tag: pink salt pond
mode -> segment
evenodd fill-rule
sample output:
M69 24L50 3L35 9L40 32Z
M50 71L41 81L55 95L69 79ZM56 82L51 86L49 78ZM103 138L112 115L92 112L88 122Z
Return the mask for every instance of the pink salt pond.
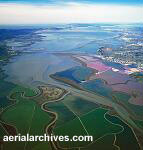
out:
M85 63L86 63L87 67L94 69L100 72L107 71L113 69L111 67L107 66L101 62L101 60L88 56L82 56L80 57L76 57L79 59Z
M99 72L106 71L110 70L112 68L110 67L109 67L103 64L102 62L98 61L93 61L95 62L91 61L93 62L88 62L87 65L87 67L98 70Z

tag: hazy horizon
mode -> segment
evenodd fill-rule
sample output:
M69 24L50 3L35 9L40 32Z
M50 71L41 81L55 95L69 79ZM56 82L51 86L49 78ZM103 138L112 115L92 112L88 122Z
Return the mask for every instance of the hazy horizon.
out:
M10 24L12 25L17 24L49 24L53 24L86 23L122 23L126 24L133 23L143 23L143 2L139 0L131 0L133 1L125 0L117 0L116 2L112 0L104 1L106 0L101 0L100 2L96 0L90 1L92 0L76 0L78 1L72 0L67 1L65 0L61 1L57 0L53 1L54 0L35 0L37 1L29 0L31 1L24 0L20 1L16 0L7 0L9 1L0 0L0 23L1 25Z

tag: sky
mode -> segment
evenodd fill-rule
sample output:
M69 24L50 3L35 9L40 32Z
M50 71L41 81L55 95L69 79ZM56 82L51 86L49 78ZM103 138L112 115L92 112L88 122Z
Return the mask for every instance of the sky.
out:
M143 23L143 0L0 0L0 24L43 24L68 23Z

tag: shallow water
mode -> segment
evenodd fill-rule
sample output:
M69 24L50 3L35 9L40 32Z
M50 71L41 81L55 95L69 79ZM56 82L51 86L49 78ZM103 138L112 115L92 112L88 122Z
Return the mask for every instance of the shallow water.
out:
M5 73L9 76L5 79L8 81L12 81L11 82L29 86L34 85L34 83L39 82L49 83L53 82L52 83L56 82L49 77L50 74L54 74L55 72L59 72L75 66L80 65L78 62L76 62L73 60L68 56L55 55L47 53L36 53L30 54L26 53L19 56L17 56L10 60L10 63L5 66L4 67Z

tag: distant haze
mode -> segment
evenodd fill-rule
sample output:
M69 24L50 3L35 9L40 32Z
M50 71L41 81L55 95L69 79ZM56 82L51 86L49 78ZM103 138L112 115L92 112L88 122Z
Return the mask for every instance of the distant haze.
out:
M143 21L143 5L130 5L108 4L99 4L77 3L69 2L71 3L66 3L62 5L47 4L43 5L26 4L18 3L20 4L14 3L0 3L0 24L38 24L57 23L98 23L96 22L105 23L134 23L138 22L142 23Z

